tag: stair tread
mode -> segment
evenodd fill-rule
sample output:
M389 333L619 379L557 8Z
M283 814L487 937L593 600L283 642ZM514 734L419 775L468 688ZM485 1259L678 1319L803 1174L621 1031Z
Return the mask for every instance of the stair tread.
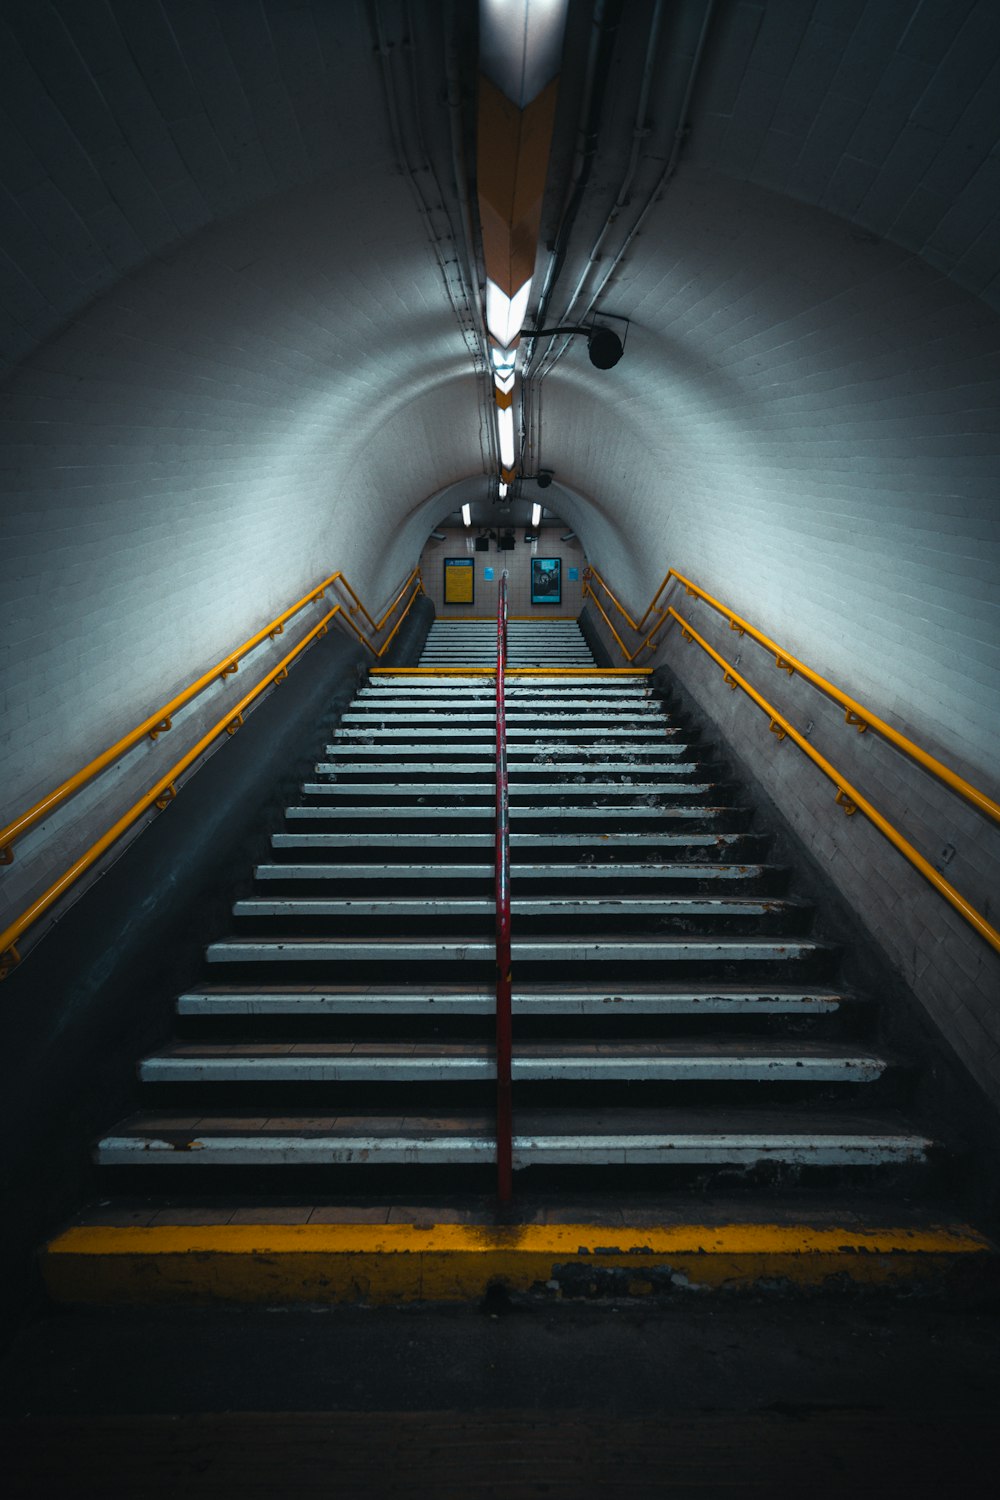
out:
M577 806L539 807L511 805L511 819L537 818L543 816L577 817L595 820L610 817L715 818L727 814L731 816L748 813L750 808L726 804L667 804L653 806L647 803L622 806L581 802ZM285 810L285 819L329 819L402 818L425 817L429 819L493 818L495 814L492 805L457 806L432 803L388 808L376 806L343 807L302 804L289 805Z
M523 778L510 778L510 798L519 796L578 796L583 792L622 796L693 796L697 792L717 792L725 787L735 786L735 781L681 781L664 785L658 781L530 781ZM496 777L491 781L319 781L304 781L300 788L302 796L428 796L496 796Z
M564 895L512 897L511 904L514 914L582 914L599 913L610 918L630 911L659 915L778 915L811 911L811 904L793 899L748 897L611 895L575 896ZM474 914L496 910L493 895L476 897L426 894L420 897L388 896L379 897L279 896L243 898L233 904L234 915L292 915L379 912L417 915L440 908L450 912ZM391 877L391 866L385 873Z
M536 879L554 877L565 879L615 879L730 880L753 879L786 873L788 867L756 863L737 864L650 861L643 863L614 861L583 863L565 862L544 864L513 864L512 879ZM494 864L401 862L375 864L345 863L268 863L254 866L255 879L391 879L432 877L438 879L494 878Z
M747 831L702 833L690 830L679 833L613 830L602 833L591 831L560 831L550 834L511 831L511 854L519 849L537 847L589 847L607 852L617 846L682 848L697 847L713 852L733 845L765 841L766 835ZM349 834L323 833L274 833L271 838L273 848L330 848L384 846L390 841L400 847L429 847L492 848L495 842L493 833L443 832L435 831L395 833L391 830L353 832Z
M909 1123L893 1112L868 1113L759 1110L653 1108L637 1109L628 1107L567 1110L537 1108L517 1109L515 1128L518 1133L627 1134L651 1132L666 1134L828 1135L863 1136L870 1133L898 1137L916 1134ZM266 1131L314 1133L318 1131L349 1132L362 1128L370 1134L406 1132L415 1134L475 1131L491 1137L495 1122L493 1111L420 1114L360 1112L320 1114L313 1110L258 1114L206 1109L197 1111L163 1109L137 1112L116 1126L116 1130L153 1134L163 1130L210 1129L221 1134Z
M751 990L744 986L703 986L658 984L654 987L631 986L611 992L605 987L561 985L557 986L518 986L515 981L514 998L529 1000L565 997L574 999L601 996L651 998L710 997L797 997L825 999L856 998L843 988L817 986L813 987L768 985L765 990ZM360 986L312 985L276 985L262 986L253 993L309 995L368 995L397 996L426 995L428 986L369 985ZM495 1000L495 989L490 985L475 990L466 986L434 984L432 994L446 996L473 995ZM199 987L197 994L238 995L248 993L245 986L212 983Z
M722 1041L709 1038L687 1038L671 1040L656 1039L607 1041L565 1040L518 1040L515 1045L515 1056L652 1056L675 1057L698 1056L736 1056L883 1057L883 1052L839 1042L744 1038ZM464 1041L376 1040L299 1041L287 1040L276 1042L175 1041L159 1049L149 1057L277 1056L288 1055L319 1056L364 1055L466 1056L493 1057L495 1049L491 1042Z
M178 996L179 1013L247 1016L274 1014L335 1015L340 1014L429 1016L450 1014L492 1016L495 1011L495 989L439 985L418 987L273 985L231 986L207 984ZM857 1003L855 997L838 990L769 987L760 991L706 987L701 989L660 986L654 991L630 987L610 993L605 989L515 989L511 1003L515 1016L613 1014L734 1016L749 1020L775 1014L821 1015L834 1013L846 1003Z
M714 952L723 959L738 951L753 950L781 953L796 951L811 952L836 952L834 944L811 938L773 936L756 938L696 935L628 938L612 934L591 934L584 938L513 938L514 955L547 951L552 958L567 957L571 954L592 955L602 948L612 948L619 952L644 949L655 951L674 949L709 955ZM435 938L370 936L361 941L351 937L297 937L224 939L210 945L207 951L244 948L249 945L280 952L295 946L318 953L327 950L333 953L353 948L373 952L405 949L418 957L454 950L467 956L473 953L485 956L495 953L495 943L459 934L443 934Z
M841 1231L866 1234L909 1236L926 1230L965 1237L974 1234L956 1203L927 1204L880 1192L873 1202L859 1193L843 1196L830 1185L820 1202L812 1195L791 1191L779 1202L774 1197L675 1192L665 1195L637 1192L633 1202L575 1189L563 1198L553 1194L539 1200L527 1189L518 1198L513 1221L518 1224L667 1229L692 1232L748 1226ZM422 1229L457 1224L496 1231L495 1217L480 1199L456 1196L432 1199L387 1195L376 1203L359 1198L348 1202L233 1197L207 1206L193 1198L162 1208L120 1196L89 1204L73 1216L72 1226L136 1228L155 1225L200 1226L247 1224L417 1225Z

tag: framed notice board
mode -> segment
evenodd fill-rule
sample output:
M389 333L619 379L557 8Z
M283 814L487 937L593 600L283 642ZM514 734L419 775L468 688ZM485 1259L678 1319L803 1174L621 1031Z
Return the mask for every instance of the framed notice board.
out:
M532 558L531 563L531 603L542 605L548 604L559 605L561 601L561 558Z
M474 603L474 562L472 558L445 558L444 563L444 605L468 605Z

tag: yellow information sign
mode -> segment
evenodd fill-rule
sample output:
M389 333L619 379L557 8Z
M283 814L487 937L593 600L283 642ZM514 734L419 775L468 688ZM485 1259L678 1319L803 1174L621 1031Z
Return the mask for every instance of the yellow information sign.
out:
M470 558L445 558L444 563L444 604L449 605L473 604L474 600L474 561Z

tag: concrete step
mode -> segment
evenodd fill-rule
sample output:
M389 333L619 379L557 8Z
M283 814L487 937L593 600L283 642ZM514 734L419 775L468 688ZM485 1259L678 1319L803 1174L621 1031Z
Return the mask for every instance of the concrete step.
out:
M763 1016L803 1018L835 1014L849 999L841 990L819 986L811 988L771 986L766 990L685 986L614 990L559 987L527 989L516 984L512 996L512 1014L523 1017L632 1015L662 1017L724 1017L752 1021ZM385 987L317 986L313 987L259 986L252 988L210 985L186 992L177 999L178 1014L185 1016L251 1017L256 1016L426 1016L494 1016L496 1004L495 987L441 986Z
M615 804L540 807L512 805L509 812L512 823L546 818L553 822L581 821L613 825L618 821L687 820L709 824L727 819L734 825L749 816L749 810L725 805L698 804L670 806L665 799L656 805L644 804L627 805ZM416 820L431 823L461 820L493 823L496 810L489 804L460 806L427 803L422 805L393 807L341 807L296 805L284 809L287 821L366 821L395 820L402 824Z
M388 667L371 667L369 681L380 685L390 682L398 687L408 688L412 681L426 686L443 684L449 687L481 687L484 680L470 672L464 672L460 666L446 676L435 673L418 673L414 676L414 669L393 670ZM648 688L652 670L632 667L589 667L585 672L575 673L570 684L575 686L620 687L625 684ZM545 672L524 672L516 682L521 687L537 687L555 690L553 679Z
M636 763L649 765L661 758L679 758L707 754L708 748L690 737L663 739L648 743L639 740L620 746L604 743L593 745L543 741L508 744L508 763L510 767L562 766L565 761L588 757L613 760L625 766ZM427 739L421 743L394 742L383 744L359 742L355 738L329 744L324 748L327 757L364 758L374 761L392 761L401 757L427 762L435 762L443 756L450 759L488 757L488 764L495 767L494 739L479 735L468 742L456 739L446 744Z
M553 677L545 679L545 686L532 685L519 675L506 684L507 703L529 703L544 702L552 706L560 704L571 706L579 701L586 705L604 703L642 706L652 703L664 703L663 699L648 686L587 683L574 676L565 679ZM415 676L402 686L382 684L373 678L352 700L360 706L384 701L402 706L429 701L440 702L447 707L459 703L495 704L495 682L491 675L465 681L429 676Z
M845 1113L798 1118L782 1111L688 1111L619 1109L601 1112L518 1111L515 1121L513 1153L515 1170L536 1166L596 1166L727 1167L748 1170L766 1166L870 1169L924 1163L932 1147L931 1139L896 1120ZM100 1165L184 1168L198 1172L212 1166L275 1166L478 1165L492 1170L495 1158L494 1124L490 1115L444 1114L432 1119L368 1114L297 1117L293 1110L280 1117L145 1110L126 1120L99 1141L95 1155Z
M591 917L609 924L642 917L689 920L733 917L748 921L766 918L798 925L812 909L808 904L784 899L743 897L596 895L591 897L564 895L512 897L512 917ZM496 909L493 895L479 897L427 894L413 899L391 896L371 900L355 895L350 898L286 896L244 898L233 903L233 915L238 918L296 918L373 917L422 918L470 916L492 917Z
M715 864L680 862L584 863L568 861L530 864L513 864L511 872L512 883L584 881L588 884L613 881L624 884L633 881L652 883L662 881L672 885L687 882L736 885L770 876L778 879L787 872L786 867L760 864ZM426 882L493 882L495 871L494 864L442 863L419 862L366 864L356 863L289 863L258 864L254 869L254 879L265 882L280 881L352 882L408 880Z
M580 798L592 796L620 798L648 797L651 805L677 798L711 797L718 802L738 788L736 783L711 782L686 779L673 783L653 782L625 779L619 781L586 779L582 776L568 783L556 780L537 782L517 777L509 779L510 801L543 801L547 798ZM303 783L300 788L302 796L323 799L409 799L448 796L493 799L496 795L496 780L449 782L414 780L402 783L386 780L359 782L324 781Z
M495 726L496 716L493 710L476 706L442 711L420 705L411 705L409 709L379 708L346 711L341 718L341 725L363 725L440 724L452 714L463 728L468 724ZM656 706L636 708L599 705L586 710L580 708L573 713L574 723L581 726L606 723L614 727L636 726L649 728L653 734L665 722L670 722L669 716ZM565 723L566 713L558 708L533 707L508 707L505 717L508 725Z
M544 1081L722 1083L869 1084L878 1080L889 1065L884 1057L867 1049L828 1043L743 1040L730 1044L701 1040L622 1042L518 1042L512 1060L512 1078L519 1082ZM491 1044L471 1042L411 1042L313 1041L288 1043L242 1042L237 1044L177 1042L143 1059L138 1067L141 1082L157 1084L228 1083L426 1082L442 1084L496 1079L495 1050Z
M744 937L659 937L629 938L594 936L586 938L514 938L512 945L513 962L551 964L700 964L733 965L747 964L789 966L794 963L831 957L836 950L829 944L797 937L756 939ZM424 939L379 937L362 940L342 938L225 939L208 945L206 956L208 963L362 963L494 963L494 942L458 936Z
M510 780L526 775L555 777L569 775L584 777L602 775L624 777L642 775L675 777L705 775L711 771L722 774L722 763L696 760L646 761L626 758L616 761L605 757L597 761L571 760L548 764L537 759L508 759ZM409 780L424 776L442 777L452 772L487 780L495 777L495 760L467 760L403 761L392 751L388 758L351 761L347 759L318 762L314 768L316 774L340 779L362 776Z
M498 1223L477 1204L420 1199L378 1203L363 1199L331 1206L323 1197L262 1203L258 1194L211 1208L194 1195L160 1211L113 1199L83 1213L42 1252L41 1269L49 1299L60 1305L199 1304L294 1306L480 1301L497 1287L544 1305L557 1299L610 1300L616 1309L624 1299L740 1291L781 1296L830 1289L903 1291L909 1298L974 1286L996 1293L997 1248L952 1211L915 1215L911 1202L881 1191L878 1212L827 1185L823 1205L786 1193L787 1210L763 1194L708 1203L695 1191L635 1205L578 1194L573 1202L531 1202L512 1226ZM468 1442L464 1420L437 1430L438 1443ZM480 1439L485 1460L496 1475L494 1423ZM746 1447L737 1443L727 1474L747 1473ZM703 1455L689 1444L682 1452L692 1473L704 1471ZM799 1442L799 1454L814 1458L815 1435L809 1431ZM830 1453L843 1451L843 1432L830 1430ZM329 1449L338 1459L344 1441L350 1445L346 1427ZM769 1493L788 1492L776 1469ZM669 1433L658 1473L670 1468ZM858 1478L871 1467L867 1457L850 1470ZM176 1469L176 1442L170 1436L169 1464ZM919 1459L904 1490L913 1494ZM796 1462L781 1465L781 1476L796 1472Z
M510 832L512 860L518 853L557 848L585 848L604 855L646 849L697 850L706 853L706 864L711 857L741 849L760 849L766 845L766 836L741 832L704 832L688 829L680 833L614 830L602 833L561 828L555 833ZM301 849L420 848L438 850L493 849L496 836L491 832L416 830L400 832L388 829L343 833L317 832L285 832L271 835L273 849Z

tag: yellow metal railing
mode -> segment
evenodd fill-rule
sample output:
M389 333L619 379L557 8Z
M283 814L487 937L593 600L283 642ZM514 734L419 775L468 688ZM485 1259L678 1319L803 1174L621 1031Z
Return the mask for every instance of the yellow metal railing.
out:
M11 864L14 857L14 843L148 736L153 739L171 729L174 714L212 684L238 672L240 660L267 638L275 639L293 616L337 584L356 602L351 609L338 601L274 668L219 719L156 783L14 921L0 933L0 979L4 979L19 959L17 944L27 930L65 894L137 820L154 805L162 811L176 795L176 782L222 733L233 735L243 723L245 710L269 687L286 679L289 666L314 639L326 634L331 621L339 615L378 660L384 655L422 589L421 571L415 567L379 620L375 621L341 572L331 575L118 741L0 830L0 864ZM377 635L410 589L409 599L389 634L378 647L358 626L352 615L361 612Z
M769 727L779 740L788 737L817 765L836 787L836 801L849 816L860 810L883 835L934 887L965 919L995 951L1000 952L1000 934L899 832L809 741L728 662L694 628L675 608L669 607L666 613L680 625L684 640L696 642L723 670L725 683L733 689L742 689L769 718Z
M673 606L660 602L672 578L677 581L688 596L699 598L727 618L731 630L754 639L774 657L776 667L792 675L796 672L845 709L845 722L861 732L872 729L980 811L1000 823L1000 804L777 644L773 640L673 568L669 570L641 618L636 621L595 568L589 567L585 570L583 595L592 599L629 663L649 646L661 628L673 619L680 627L685 640L695 642L722 668L727 686L742 689L769 718L770 729L779 740L789 736L837 787L836 801L848 815L860 810L895 848L912 864L995 951L1000 952L1000 934L845 777L807 741L803 735L707 642ZM640 644L630 653L606 611L596 589L600 589L634 633L641 634L655 612L655 624Z
M669 570L641 619L635 622L595 568L587 567L583 595L589 595L608 624L628 661L633 661L652 640L673 612L659 602L671 579L676 579L687 595L699 598L727 619L731 630L754 639L774 657L776 667L792 675L797 673L844 709L846 723L861 733L871 729L995 822L1000 823L1000 804L827 679L812 669L732 610L676 570ZM590 584L591 578L597 583L636 633L641 633L653 612L657 610L657 620L651 632L633 652L629 653Z

